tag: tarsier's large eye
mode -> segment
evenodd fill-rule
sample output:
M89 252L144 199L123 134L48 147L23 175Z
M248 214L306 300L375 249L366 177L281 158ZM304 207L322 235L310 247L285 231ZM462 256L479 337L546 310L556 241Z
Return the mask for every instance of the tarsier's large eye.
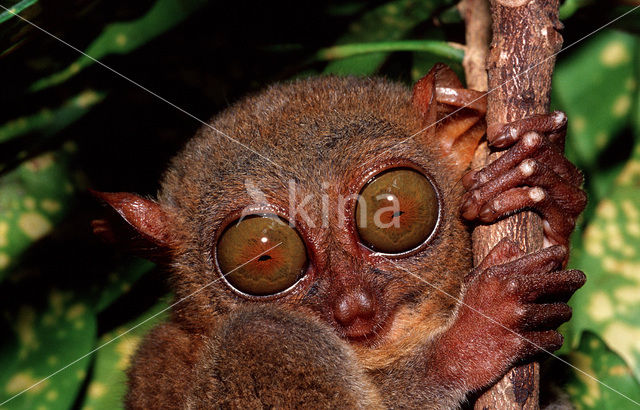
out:
M293 285L303 275L307 262L307 257L304 243L296 231L279 217L270 215L254 215L231 224L220 237L217 246L217 258L219 267L229 283L238 290L247 294L259 296L271 295L285 290Z
M401 168L383 172L377 176L363 188L356 206L356 223L359 234L364 244L374 250L387 253L401 253L412 249L418 246L428 239L436 224L439 212L439 205L435 189L427 178L414 170Z

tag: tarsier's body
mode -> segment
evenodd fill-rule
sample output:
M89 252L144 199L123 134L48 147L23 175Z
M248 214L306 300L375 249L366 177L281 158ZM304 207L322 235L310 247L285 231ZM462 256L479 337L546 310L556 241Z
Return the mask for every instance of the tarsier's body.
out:
M558 271L566 260L566 248L556 245L526 257L513 243L502 241L479 268L472 270L469 227L463 219L491 221L523 207L537 209L543 216L547 241L565 246L575 218L584 206L580 174L560 155L565 117L557 114L517 122L488 136L497 146L510 147L501 163L466 175L475 147L484 133L484 106L477 93L464 90L452 72L441 64L415 86L413 93L401 85L373 79L319 78L273 87L226 110L212 122L213 127L259 153L254 152L208 128L203 128L177 157L165 177L157 203L128 194L101 194L147 241L154 244L170 264L177 301L170 322L156 327L146 338L131 364L127 405L134 408L176 407L287 408L292 407L441 408L456 407L470 391L481 389L498 379L512 364L541 351L557 349L563 341L554 328L570 317L570 310L563 302L585 281L578 271ZM247 294L223 277L219 251L228 228L251 215L276 215L294 225L307 257L299 277L283 291ZM431 184L435 193L434 226L416 246L392 251L376 250L376 231L371 245L356 222L356 196L390 169L413 173ZM248 270L262 263L280 263L283 254L265 247L257 249ZM499 258L513 258L511 263L490 268ZM95 230L105 232L108 226L98 222ZM472 104L449 117L449 113L468 103ZM392 217L409 218L403 209Z

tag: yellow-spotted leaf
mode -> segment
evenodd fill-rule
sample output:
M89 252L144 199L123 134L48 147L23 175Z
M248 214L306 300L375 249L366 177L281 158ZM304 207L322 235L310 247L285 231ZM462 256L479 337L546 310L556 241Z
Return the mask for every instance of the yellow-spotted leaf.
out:
M30 304L16 305L15 309L2 311L4 322L0 322L4 329L9 329L10 338L4 339L0 353L0 361L2 369L0 373L0 403L6 402L0 409L59 409L70 408L86 377L90 358L84 356L94 348L96 334L96 326L95 315L88 305L75 297L71 292L52 289L47 296L48 300L42 307Z
M97 288L93 289L96 295L95 299L95 310L100 313L109 306L122 295L128 293L131 289L133 284L146 273L153 269L155 265L151 262L146 260L136 258L118 267L106 275L106 281L97 283Z
M565 387L566 391L570 396L572 402L578 410L587 409L630 409L640 406L640 385L625 362L613 351L607 347L603 340L593 333L588 331L583 333L578 347L566 356L566 360L574 367ZM559 362L554 365L566 369L565 364Z
M69 167L69 154L75 149L73 144L66 144L64 148L54 152L48 152L25 162L11 172L0 177L0 279L17 263L22 254L31 244L49 234L65 214L75 189Z
M588 278L586 285L573 297L574 314L571 324L571 328L575 335L585 330L593 331L603 338L609 347L620 355L630 366L636 377L640 379L640 301L640 144L635 149L632 157L626 164L618 176L607 198L598 202L593 218L587 222L583 235L583 249L577 249L573 255L572 266L584 270Z
M162 312L168 307L165 303L159 303L136 319L102 336L97 343L98 347L103 346L98 350L94 367L93 377L88 386L86 396L83 403L83 409L102 410L109 410L123 408L123 398L126 391L126 371L130 363L131 358L145 335L154 325L163 321L166 317L166 313Z
M569 137L567 147L567 152L570 158L584 169L591 170L598 166L599 155L609 146L629 122L634 95L638 85L632 63L638 59L638 39L631 35L612 30L607 30L588 40L568 58L559 62L554 73L553 82L553 99L568 115L569 121L568 125Z
M134 21L114 23L108 26L104 30L85 51L85 55L80 55L78 59L62 71L40 79L31 86L31 91L36 91L62 83L78 73L85 68L95 63L95 59L100 59L110 54L122 54L129 53L182 21L192 13L207 2L200 0L180 1L176 0L157 0L153 6L145 15Z
M58 107L52 109L48 108L42 108L36 113L13 119L6 122L0 126L0 143L8 141L16 137L32 133L38 133L46 137L53 135L60 131L83 116L92 108L104 99L105 94L101 92L97 92L93 90L86 90L71 98Z

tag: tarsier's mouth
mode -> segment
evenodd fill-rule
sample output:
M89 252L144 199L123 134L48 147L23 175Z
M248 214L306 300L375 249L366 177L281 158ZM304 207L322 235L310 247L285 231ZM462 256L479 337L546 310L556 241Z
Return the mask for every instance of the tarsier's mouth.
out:
M380 329L377 328L381 327L376 324L366 323L369 321L363 321L356 318L356 322L345 331L345 335L349 340L356 341L363 341L378 338Z

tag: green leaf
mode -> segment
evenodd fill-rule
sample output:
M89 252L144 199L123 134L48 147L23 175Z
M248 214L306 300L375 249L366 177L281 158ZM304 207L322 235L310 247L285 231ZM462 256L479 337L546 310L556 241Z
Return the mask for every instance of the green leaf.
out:
M96 325L94 313L87 304L80 301L70 293L52 289L49 294L47 305L43 308L30 305L22 305L14 312L3 312L3 316L7 319L7 327L11 328L14 338L10 342L5 340L0 351L0 360L2 367L0 374L0 403L19 395L0 408L23 408L27 409L48 408L64 409L70 408L86 376L90 358L84 358L65 369L61 369L90 352L94 345L96 336ZM59 370L54 376L48 377ZM21 393L31 387L28 391Z
M101 312L109 306L123 294L128 292L133 284L141 277L152 269L155 265L149 261L141 259L133 259L132 261L119 267L115 270L107 275L107 282L101 285L98 293L97 302L95 308L96 312Z
M166 319L166 314L162 311L167 309L167 303L159 303L139 318L102 336L98 342L98 346L111 342L98 350L92 379L88 387L87 395L81 408L97 410L103 409L108 410L122 408L123 397L126 392L126 376L125 372L129 365L131 357L136 350L145 335L152 327ZM128 332L127 331L150 317L154 318Z
M593 218L586 227L583 237L584 249L573 254L572 266L585 271L588 279L584 287L573 296L571 303L575 307L571 327L575 335L585 330L591 330L600 335L614 351L620 354L631 367L634 374L640 380L640 299L640 207L640 144L635 149L632 157L623 168L606 198L598 203Z
M22 253L33 243L49 233L66 213L75 188L73 184L68 162L71 152L75 149L73 144L67 144L66 148L53 152L46 153L24 163L14 170L0 178L0 278L2 278L17 261Z
M607 31L587 41L572 55L559 63L554 74L553 83L553 98L569 116L569 136L567 149L570 159L583 169L590 170L597 166L599 154L612 143L621 130L628 124L634 93L637 87L637 82L633 68L633 63L638 57L637 49L638 39L630 35L614 31Z
M0 126L0 143L28 133L38 132L45 136L53 135L63 129L83 116L92 108L104 99L105 94L101 92L97 92L93 90L86 90L68 100L58 107L54 109L44 108L35 114L18 118L11 120Z
M442 54L418 52L413 52L413 62L411 72L411 78L414 83L426 75L431 68L438 62L445 63L457 73L460 78L464 78L464 73L461 65L464 54L464 50L451 46L460 52L458 54L449 56ZM438 30L431 30L427 35L428 38L437 39L444 43L444 36Z
M634 403L630 399L640 403L640 385L633 377L629 368L621 358L613 351L596 335L590 332L584 332L578 347L567 356L567 361L580 370L573 370L566 386L566 390L575 406L579 409L618 409L635 408Z
M437 16L438 20L443 24L452 24L463 23L463 18L457 5L455 5L450 7L442 12Z
M579 9L588 5L593 4L595 0L566 0L561 6L559 10L559 19L564 20L570 17Z
M636 137L636 142L640 144L640 91L636 85L635 89L636 91L635 96L635 100L634 109L632 115L632 125L634 134ZM635 64L635 78L636 82L640 80L640 64ZM640 44L636 47L639 49L637 54L640 54Z
M25 44L25 40L38 30L22 20L37 21L41 18L42 8L41 3L35 0L4 1L3 6L7 9L0 9L0 57L5 57L20 46ZM10 1L15 4L9 6ZM12 76L18 74L11 72Z
M347 1L337 3L333 4L328 4L326 10L327 14L335 16L351 16L355 14L360 12L365 9L367 5L367 1L355 1L353 2Z
M338 44L349 44L370 42L395 41L403 38L420 23L428 19L437 7L450 2L446 0L396 0L380 6L364 14L361 19L351 24L349 32L339 39ZM388 55L388 52L376 52L363 55L356 55L329 63L325 69L324 73L341 74L368 75L376 71L382 64Z
M190 0L186 1L174 0L157 0L153 7L142 17L131 22L121 22L110 24L84 52L88 55L83 55L65 69L37 81L30 87L30 91L36 91L62 83L87 67L95 63L94 59L98 60L110 54L126 54L136 49L150 40L181 22L196 10L207 3L203 0Z
M20 13L37 2L37 0L21 0L6 10L0 13L0 24L5 22L10 19L16 17L15 15Z
M405 51L426 52L444 58L461 62L465 52L461 48L457 48L444 41L416 40L406 40L404 41L398 41L371 43L348 44L330 47L319 50L316 55L317 60L333 60L371 53Z

